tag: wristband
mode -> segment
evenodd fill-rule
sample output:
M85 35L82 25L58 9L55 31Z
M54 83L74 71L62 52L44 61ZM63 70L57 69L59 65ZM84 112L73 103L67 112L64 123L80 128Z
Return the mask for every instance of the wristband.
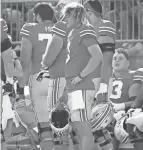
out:
M17 85L17 91L16 89L17 94L24 94L24 86L23 88L19 87L18 82Z

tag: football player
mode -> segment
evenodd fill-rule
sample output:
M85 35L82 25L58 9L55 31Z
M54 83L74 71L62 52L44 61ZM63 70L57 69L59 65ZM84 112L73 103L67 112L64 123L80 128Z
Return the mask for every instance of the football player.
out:
M110 99L112 102L114 111L117 112L121 110L127 111L131 106L133 102L138 95L140 90L142 81L141 72L137 71L131 71L129 70L129 66L130 64L128 55L125 49L117 49L114 55L113 56L112 64L113 70L113 76L111 81L111 85L109 82L109 89L111 90ZM119 142L115 141L113 143L115 149L117 150L119 147ZM115 140L114 137L113 140Z
M67 28L72 28L68 36L67 51L68 54L67 57L65 69L66 85L68 93L68 105L71 112L71 119L77 131L77 135L79 138L80 149L84 150L91 149L93 145L93 139L92 135L90 122L89 122L91 114L91 105L93 101L94 95L96 90L94 85L93 80L97 83L98 83L96 87L97 88L100 81L100 77L102 57L102 53L98 45L97 40L97 36L95 31L93 27L87 22L85 10L83 6L80 4L75 2L69 4L64 8L63 13L66 18L67 22Z
M67 28L67 23L66 16L65 18L62 14L62 8L66 5L72 2L71 0L66 0L68 1L60 1L57 5L58 10L60 10L60 14L57 15L61 15L57 18L62 18L53 26L52 31L53 36L43 56L42 63L43 68L47 68L49 72L50 80L49 78L48 93L48 98L47 96L48 103L48 107L50 111L54 106L59 98L63 93L64 90L66 93L65 86L66 81L65 78L65 66L67 54L66 50L67 44L67 38L71 28ZM80 0L74 0L78 2ZM59 144L58 147L60 146Z
M20 62L17 57L15 53L12 50L12 45L10 36L7 34L8 28L8 27L5 20L1 18L0 17L1 31L1 59L2 57L1 62L2 60L1 69L1 80L4 84L6 81L6 76L11 77L16 76L14 77L18 77L22 75L22 68ZM7 143L3 143L4 138L1 138L2 144L2 149L4 150L6 149L6 145L5 144ZM7 127L4 131L4 133L7 132L9 134L11 134L11 131L8 126ZM3 98L2 89L1 91L1 103L0 101L1 107L2 107L3 102ZM3 137L2 124L1 126L1 134L0 132L1 136L2 137ZM9 119L8 122L10 124L13 122ZM5 109L4 108L1 108L1 110ZM0 111L2 112L4 111Z
M51 32L53 24L54 12L53 8L47 3L42 2L37 4L36 4L34 8L34 13L35 23L26 23L22 28L20 32L20 36L22 37L21 42L21 54L20 59L23 69L23 77L19 79L17 86L17 94L18 92L20 98L24 98L24 87L27 83L29 79L29 84L31 99L34 105L34 109L37 115L37 121L40 123L38 124L40 135L40 142L41 148L42 150L46 149L47 150L48 148L51 150L51 145L45 145L49 142L48 131L50 130L48 124L47 115L49 112L47 104L47 87L49 83L49 79L45 78L40 82L36 79L39 72L42 67L41 63L42 59L42 55L43 55L48 45L48 41L50 41L52 37L52 32Z
M99 0L89 0L84 3L84 6L86 10L87 17L90 23L95 28L97 36L97 40L102 51L103 55L103 61L101 71L101 81L100 88L98 92L97 94L100 94L100 92L105 93L107 93L107 89L109 81L110 76L111 78L112 70L112 59L115 49L116 32L115 27L113 23L107 20L103 20L103 14L102 6ZM106 99L102 97L102 101L104 99ZM100 90L101 88L102 90L101 92ZM98 97L97 98L98 100Z

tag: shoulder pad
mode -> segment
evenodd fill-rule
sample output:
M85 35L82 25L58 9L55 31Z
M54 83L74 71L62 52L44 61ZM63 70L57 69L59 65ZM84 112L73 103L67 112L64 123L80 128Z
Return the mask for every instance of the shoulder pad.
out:
M90 37L88 36L95 38L97 38L97 35L95 30L93 26L89 24L85 25L84 24L81 28L80 33L80 38L86 37Z
M27 37L25 38L29 37L31 31L36 24L37 23L27 23L25 24L24 24L20 32L20 35L23 37Z
M53 33L64 37L66 36L67 27L67 23L62 21L57 22L53 27L52 30Z

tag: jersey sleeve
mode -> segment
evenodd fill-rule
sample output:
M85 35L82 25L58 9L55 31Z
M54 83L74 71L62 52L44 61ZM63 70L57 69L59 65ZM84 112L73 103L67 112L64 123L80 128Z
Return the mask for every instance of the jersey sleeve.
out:
M85 26L87 27L83 27L80 32L80 40L82 40L86 38L89 39L95 39L97 42L97 35L95 30L94 27L90 26Z
M66 36L67 26L66 22L59 21L61 22L58 22L54 25L52 29L52 33L62 37L65 37Z
M99 26L98 34L98 38L100 36L108 36L115 40L116 38L116 31L115 27L113 23L109 21L105 21L105 19Z
M139 82L143 83L143 68L139 68L136 72L135 70L134 77L134 82Z
M8 27L6 21L2 19L0 19L1 25L1 41L2 41L8 38L7 31L8 33Z
M20 38L22 38L23 37L28 39L31 40L30 37L31 37L33 26L34 28L33 24L27 23L25 24L24 24L20 32Z

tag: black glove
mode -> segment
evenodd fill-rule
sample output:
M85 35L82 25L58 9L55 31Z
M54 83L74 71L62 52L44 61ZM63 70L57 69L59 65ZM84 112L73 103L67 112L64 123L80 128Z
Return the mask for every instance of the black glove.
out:
M38 75L36 79L37 81L41 82L43 78L50 78L49 71L46 69L41 70L38 74Z
M24 93L24 87L20 88L22 87L19 87L18 81L16 84L16 94L21 95L25 94Z
M13 85L10 83L8 82L4 84L2 88L4 89L4 93L12 93L13 91Z

